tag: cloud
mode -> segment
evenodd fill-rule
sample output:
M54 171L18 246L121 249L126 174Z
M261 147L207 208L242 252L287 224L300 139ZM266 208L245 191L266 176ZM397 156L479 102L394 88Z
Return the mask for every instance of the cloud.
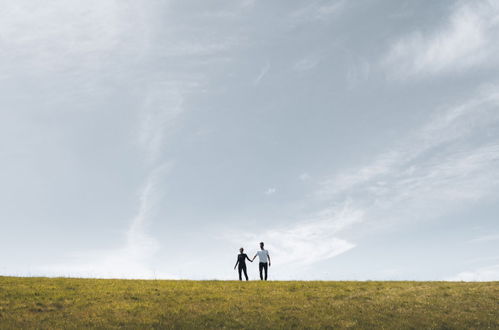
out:
M131 222L126 232L126 244L122 248L100 251L96 257L90 252L92 256L88 262L88 254L83 254L78 263L47 268L49 269L70 272L79 276L150 278L166 274L157 274L149 265L150 261L160 248L159 243L155 238L148 234L146 229L157 211L157 206L162 192L158 185L165 176L172 164L161 160L161 154L167 134L175 128L178 118L183 111L182 103L183 99L180 89L183 87L181 83L174 81L152 84L146 91L142 107L138 111L139 115L138 134L138 143L145 152L145 161L149 168L142 187L138 196L139 204L138 212Z
M250 8L254 7L257 1L255 0L242 0L241 3L241 7L246 8Z
M173 41L164 47L162 47L161 51L164 56L178 57L197 56L211 56L220 55L220 53L227 52L236 45L237 45L237 41L235 39L227 38L224 40L205 40L201 42L198 41L194 42L185 40L177 41Z
M499 99L495 88L486 87L479 90L476 96L460 104L436 112L425 125L403 137L390 149L376 157L369 163L356 169L340 172L324 180L316 194L316 198L326 203L337 202L346 199L350 200L352 205L364 212L364 228L380 228L388 226L399 226L405 222L423 222L437 219L444 215L476 202L496 199L499 181ZM356 234L360 237L371 234L360 227Z
M431 210L432 202L438 207L448 206L446 204L454 204L458 201L477 201L492 193L499 182L499 173L496 168L499 161L499 144L491 144L471 150L457 152L446 156L432 157L426 162L407 167L400 172L384 186L378 187L374 185L370 186L371 192L378 202L388 208L403 203L405 209L409 204L419 210Z
M494 88L487 86L479 90L478 95L463 103L437 112L429 119L428 123L404 137L394 147L378 156L369 164L350 171L341 172L324 180L318 194L328 199L356 189L362 186L364 191L370 191L380 194L388 189L394 194L394 189L403 187L410 192L419 187L428 186L433 187L444 180L449 184L459 185L465 178L487 186L486 181L493 185L495 181L479 180L484 176L490 179L495 178L497 174L495 163L498 152L496 141L496 128L499 123L499 95ZM473 146L469 144L469 140L477 140Z
M138 126L137 142L144 152L145 156L144 160L147 170L143 184L138 195L138 210L125 232L125 243L122 247L95 251L88 251L71 256L71 262L61 264L44 266L39 269L43 274L52 275L62 275L83 277L126 278L141 278L171 277L175 275L157 272L152 265L152 259L160 248L159 242L147 232L147 228L158 211L158 206L161 195L161 189L159 185L173 164L162 159L161 155L167 135L175 128L179 117L183 111L182 104L183 99L181 89L186 87L181 83L174 81L153 84L147 88L144 98L143 104L138 110L139 121Z
M346 2L341 0L339 1L314 1L310 2L306 5L297 9L290 14L291 19L296 22L319 21L325 21L329 19L334 15L338 14L343 8Z
M342 231L363 220L363 212L354 208L347 202L340 206L323 210L311 219L304 221L285 227L272 228L264 231L251 234L245 233L239 233L236 235L231 235L228 237L238 237L237 243L241 242L240 237L247 246L253 246L257 242L264 241L271 254L280 266L300 267L331 258L346 252L355 247L355 244L336 236Z
M132 125L131 132L125 132L122 142L127 143L131 135L133 146L137 147L142 165L130 170L133 178L140 176L144 178L139 187L133 187L129 194L135 194L135 189L139 190L137 214L131 214L125 228L115 229L123 233L123 244L96 250L92 249L71 255L69 262L39 268L42 272L59 275L113 277L153 277L154 272L150 262L160 248L159 243L147 229L159 211L158 199L162 196L162 185L173 162L166 158L165 150L172 134L176 132L181 123L186 98L194 91L203 92L207 76L214 69L210 64L227 59L229 51L241 43L241 34L221 29L220 20L224 17L212 17L180 12L189 19L189 24L180 23L178 12L174 15L166 2L142 3L91 0L84 3L72 0L64 1L51 1L50 5L21 0L0 10L0 77L16 78L20 81L29 81L48 103L55 99L65 99L70 106L65 108L81 109L83 104L88 108L126 118L119 124ZM81 100L51 85L60 82L64 84L76 84L69 87L70 93L81 91L82 84L92 92ZM254 5L254 0L240 2L232 12L241 16ZM136 104L136 121L130 121L125 112ZM267 62L256 82L262 80L271 66ZM94 107L85 105L95 100L103 102ZM122 226L123 219L108 219ZM36 79L26 79L23 75L36 75ZM124 99L112 101L125 93ZM52 93L49 97L45 95L45 89ZM33 104L35 112L40 110Z
M81 2L72 0L64 1L52 1L48 4L21 0L4 7L0 13L0 24L1 38L0 65L4 73L18 74L20 70L26 74L37 74L68 69L77 70L100 69L102 64L107 61L109 55L119 49L120 54L131 56L146 45L148 41L143 16L143 5L135 5L130 3L126 6L121 6L119 1L104 1L92 0ZM126 46L132 44L136 47Z
M277 189L273 187L270 187L265 191L265 195L272 195L276 193L277 191Z
M303 173L299 175L299 179L302 181L306 181L310 180L311 176L309 173L305 172L303 172Z
M313 56L311 55L303 58L295 62L293 66L293 69L297 71L306 71L310 70L314 68L319 64L320 60L317 56Z
M179 88L183 87L181 82L174 81L152 84L146 91L142 107L139 109L138 142L146 155L145 160L149 167L145 180L138 196L139 204L138 212L131 222L126 232L126 243L124 247L117 249L99 252L99 256L89 263L84 262L75 266L67 265L64 269L71 270L79 276L83 276L118 277L151 278L159 275L149 265L150 261L160 248L159 243L156 239L148 234L146 229L157 211L157 206L162 192L158 185L172 166L170 162L161 161L161 154L167 134L175 128L178 118L183 111L182 103L183 98Z
M267 74L269 71L271 67L271 66L270 62L267 62L261 69L259 74L258 75L254 80L253 83L254 85L258 85L261 81Z
M165 136L173 129L179 116L183 110L182 105L183 97L179 89L179 83L172 83L167 82L154 85L148 90L144 98L143 106L139 113L139 123L138 140L140 145L146 153L146 158L149 163L153 163L157 161L163 146L165 140Z
M172 277L172 274L158 273L152 265L152 258L159 249L159 242L146 232L151 219L157 211L158 201L160 194L157 185L161 179L169 169L170 164L164 164L151 171L138 195L139 204L137 213L133 218L126 233L124 246L115 249L101 250L92 250L81 253L72 254L70 262L52 265L42 266L38 270L42 275L112 278L143 278Z
M452 281L499 281L499 265L491 265L493 266L484 267L474 270L470 271L466 271L459 273L454 276L448 278L445 280Z
M425 33L417 31L395 42L391 47L384 61L384 65L394 77L403 78L414 76L422 76L445 73L458 72L484 65L496 64L499 57L499 48L495 42L499 37L499 22L497 18L499 13L499 6L496 1L477 1L473 2L463 2L453 10L445 24L432 33Z
M355 244L338 236L341 232L361 222L371 227L407 221L424 221L435 218L460 206L467 201L474 201L493 196L499 184L499 132L496 128L499 123L499 98L495 88L488 86L479 90L476 96L462 103L436 112L427 123L404 137L392 148L374 158L371 163L353 170L338 173L324 180L310 205L339 204L343 207L326 207L308 221L300 221L288 226L278 227L246 236L245 242L251 246L255 242L264 240L280 262L286 265L300 267L336 256L353 248ZM245 237L244 233L233 236ZM357 234L362 236L360 229Z
M146 228L151 217L155 212L159 200L158 183L168 169L169 164L164 164L157 167L150 172L139 195L139 209L137 214L133 219L127 232L127 245L125 249L130 252L130 257L136 260L140 260L145 257L153 255L158 249L158 242L154 238L147 235L146 232Z
M186 35L182 24L177 24L171 16L169 1L157 2L126 2L115 0L104 1L90 0L84 2L73 0L56 0L44 4L23 0L12 3L4 3L0 15L0 72L7 77L14 75L50 75L69 71L72 75L84 74L87 79L98 79L104 71L108 76L114 67L121 67L116 74L122 76L124 72L133 72L138 68L145 69L151 61L158 60L157 56L161 56L164 63L165 57L187 58L192 59L199 56L198 61L219 60L219 54L228 51L240 43L240 36L220 33L214 35L211 29L197 27L198 21L190 25ZM251 6L250 1L241 3L238 7ZM244 13L238 12L238 17ZM173 75L173 69L168 74ZM219 21L214 17L212 21Z
M499 240L499 234L492 234L490 235L486 235L475 238L467 242L472 243L487 242Z

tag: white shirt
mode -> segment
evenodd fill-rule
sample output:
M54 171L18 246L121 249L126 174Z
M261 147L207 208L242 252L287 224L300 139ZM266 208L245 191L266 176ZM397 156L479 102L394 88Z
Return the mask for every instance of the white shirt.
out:
M267 250L259 250L257 253L257 254L259 258L259 262L263 263L267 263L268 261L268 255L269 255Z

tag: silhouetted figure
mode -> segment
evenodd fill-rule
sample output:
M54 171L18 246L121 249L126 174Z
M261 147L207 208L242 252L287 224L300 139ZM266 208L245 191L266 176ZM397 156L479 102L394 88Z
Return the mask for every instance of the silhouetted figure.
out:
M252 261L258 256L259 258L259 269L260 279L263 280L263 279L267 280L268 268L271 264L270 257L268 250L264 250L264 242L260 242L260 251L257 252L253 258ZM264 278L263 276L262 271L264 270L265 274Z
M243 254L244 250L242 247L239 249L240 253L237 258L236 265L235 263L234 269L238 266L239 279L241 282L242 278L242 272L244 272L244 275L246 279L247 282L248 280L247 269L245 261L246 261L246 259L251 262L253 261L244 253Z

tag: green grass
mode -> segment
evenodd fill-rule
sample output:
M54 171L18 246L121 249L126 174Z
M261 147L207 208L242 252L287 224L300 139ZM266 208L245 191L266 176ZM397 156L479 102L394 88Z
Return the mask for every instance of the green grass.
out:
M473 283L417 282L271 282L129 280L0 277L0 328L135 328L276 328L280 329L299 328L449 328L499 328L499 282Z

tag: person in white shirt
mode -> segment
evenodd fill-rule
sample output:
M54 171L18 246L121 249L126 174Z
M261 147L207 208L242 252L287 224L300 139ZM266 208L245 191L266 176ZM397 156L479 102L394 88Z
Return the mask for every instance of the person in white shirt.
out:
M259 258L259 267L260 279L263 280L263 279L267 280L268 267L272 266L271 265L271 263L270 256L268 250L264 250L264 242L260 242L260 251L257 252L253 258L252 261L258 256ZM265 275L266 276L263 276L262 271L264 271Z

